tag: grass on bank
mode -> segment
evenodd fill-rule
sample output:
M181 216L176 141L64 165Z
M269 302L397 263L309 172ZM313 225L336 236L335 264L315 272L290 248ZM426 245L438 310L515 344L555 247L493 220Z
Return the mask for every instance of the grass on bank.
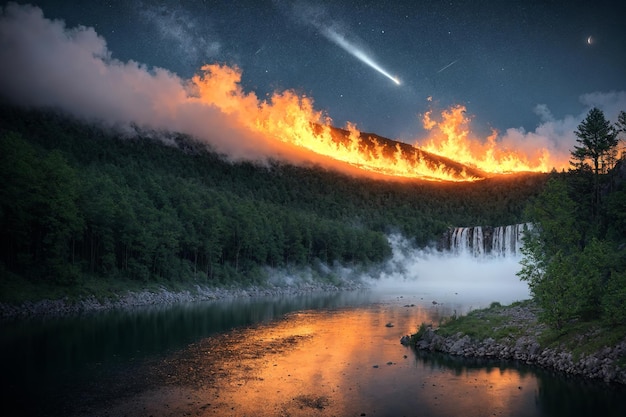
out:
M498 302L492 302L488 308L470 311L467 315L461 316L453 316L443 322L439 328L438 332L441 336L448 337L460 332L465 334L474 339L481 339L492 338L497 341L506 338L515 338L521 336L525 330L518 325L511 323L510 317L505 313L506 309L513 307L530 305L531 300L513 303L509 306L503 306Z
M497 341L514 340L527 333L527 329L532 330L536 329L538 322L514 322L505 310L518 307L536 308L532 300L518 301L506 307L497 302L492 302L489 308L474 310L463 316L453 316L442 322L436 331L440 336L448 337L460 333L468 335L473 339L480 340L491 338ZM607 347L614 347L626 338L626 323L615 326L608 326L599 320L585 321L576 320L569 323L562 328L558 330L545 326L543 331L539 335L537 340L541 348L556 348L571 352L575 361L579 360L582 355L588 355ZM414 341L419 340L430 325L422 323L416 334L411 336ZM622 368L626 367L626 354L616 363Z
M524 330L519 324L511 323L511 318L505 313L508 308L528 306L532 304L532 300L527 300L513 303L509 306L503 306L498 302L492 302L488 308L473 310L466 315L458 316L456 314L442 321L437 329L437 333L445 338L460 333L470 336L473 339L480 340L488 338L492 338L498 342L505 338L513 338L521 336ZM432 325L423 322L418 329L417 333L411 336L414 341L419 340Z

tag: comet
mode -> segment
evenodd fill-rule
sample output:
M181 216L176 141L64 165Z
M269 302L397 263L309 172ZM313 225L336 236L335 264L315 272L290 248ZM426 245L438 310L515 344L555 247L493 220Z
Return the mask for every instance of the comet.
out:
M401 85L401 82L398 77L392 75L383 68L361 49L349 41L343 36L331 28L322 28L321 31L322 35L332 42L343 49L362 62L378 72L392 81L397 85Z
M453 65L458 62L458 59L454 61L445 66L438 71L436 72L439 73L440 73Z

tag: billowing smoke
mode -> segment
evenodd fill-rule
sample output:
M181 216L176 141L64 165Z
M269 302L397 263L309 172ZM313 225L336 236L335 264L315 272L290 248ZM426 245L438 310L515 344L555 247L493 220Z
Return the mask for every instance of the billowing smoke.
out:
M602 93L598 92L584 95L579 98L585 108L579 115L568 115L561 119L555 119L546 105L540 104L535 107L535 112L540 118L540 123L533 132L528 132L521 128L510 128L502 135L501 142L503 146L522 150L529 154L538 149L547 149L550 153L552 161L569 161L570 153L576 143L577 137L574 133L591 108L596 107L603 111L607 119L612 122L616 122L619 112L626 109L626 92L622 91L618 92Z
M175 131L189 134L207 142L218 152L226 154L233 158L259 159L284 157L297 161L309 160L312 156L258 134L241 123L242 114L266 110L271 104L261 104L255 95L243 93L239 84L241 74L235 69L217 65L206 67L206 73L187 81L163 68L150 68L133 61L123 62L113 59L104 39L97 34L94 29L81 26L69 30L62 21L45 19L41 9L31 6L11 3L4 8L0 20L0 96L24 106L57 108L88 121L99 121L109 126L124 128L132 124L146 129ZM199 97L198 90L207 87L209 83L217 87L211 91L212 97ZM214 100L221 100L222 105L218 107Z

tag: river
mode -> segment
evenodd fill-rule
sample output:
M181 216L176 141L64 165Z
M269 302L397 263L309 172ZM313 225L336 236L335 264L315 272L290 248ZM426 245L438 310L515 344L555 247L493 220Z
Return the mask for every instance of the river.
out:
M415 332L421 322L437 322L444 317L488 305L499 292L498 301L509 303L525 295L524 288L490 286L490 291L466 294L399 282L372 290L329 293L312 293L299 296L228 300L88 314L74 317L7 322L1 324L2 409L18 411L9 415L66 416L422 416L626 416L626 388L573 378L510 362L467 360L417 352L400 344L403 335Z

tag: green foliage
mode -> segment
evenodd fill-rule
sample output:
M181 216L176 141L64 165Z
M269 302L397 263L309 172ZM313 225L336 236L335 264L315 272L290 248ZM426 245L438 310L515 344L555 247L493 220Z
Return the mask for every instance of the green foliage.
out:
M626 271L623 270L619 271L611 271L610 276L606 285L606 290L602 296L603 317L606 322L613 325L617 325L626 323Z
M579 318L585 319L598 317L601 313L601 299L606 275L611 264L610 259L610 250L607 244L594 239L584 250L568 254L559 250L548 260L543 260L541 264L544 269L540 271L534 270L530 273L533 263L526 257L520 275L522 279L529 281L529 287L534 298L542 308L541 316L544 321L556 327L560 328L572 319Z
M613 241L623 240L626 236L626 182L622 182L619 188L607 196L606 201L606 214L605 219L607 238Z
M572 272L573 268L568 262L571 250L577 246L579 236L574 225L574 202L569 198L566 185L563 180L556 178L551 178L547 183L542 193L528 206L527 211L530 218L538 227L526 235L522 252L521 268L517 275L523 280L528 281L529 288L533 297L542 308L542 319L549 324L559 327L575 313L572 301L576 299L575 288Z
M529 219L540 226L540 233L537 237L545 256L550 257L565 248L569 249L577 246L581 237L578 229L576 226L576 204L568 194L567 184L560 178L553 177L547 181L543 190L528 206L526 212Z
M602 176L608 173L615 165L617 158L618 133L616 129L605 117L602 111L594 107L589 112L587 116L581 123L575 132L579 146L575 146L572 152L572 156L574 160L572 164L578 174L582 174L587 171L591 171L594 174L591 176L593 193L590 206L591 210L591 218L595 219L599 214L601 199ZM590 176L579 175L580 181ZM591 161L591 167L586 161Z
M547 268L540 281L534 282L529 284L533 295L535 299L542 308L540 318L545 322L558 328L562 327L569 321L577 317L578 309L578 301L581 294L577 294L577 290L580 285L571 257L566 255L559 251L552 258L547 264Z
M605 174L615 165L615 152L618 141L617 138L617 131L605 117L602 111L594 107L589 112L587 116L580 124L575 132L579 146L575 146L572 154L574 159L583 162L586 158L591 161L594 174Z
M533 297L542 308L542 320L558 330L571 327L573 322L604 319L605 323L616 325L626 318L626 291L624 246L626 242L626 219L624 215L626 205L625 180L622 166L624 160L616 164L613 158L616 152L618 123L617 130L610 125L600 110L592 109L576 133L580 144L572 152L574 170L558 178L551 178L540 195L530 203L527 209L528 217L539 226L526 238L519 275L521 279L528 281ZM593 169L587 164L587 160L593 161Z
M599 320L589 320L585 321L576 321L568 324L567 328L557 329L553 328L549 328L542 332L539 338L539 342L542 347L549 348L559 348L572 352L574 361L578 361L583 354L588 355L597 352L606 347L615 346L623 340L626 333L626 325L623 323L616 323L609 326Z
M83 226L84 221L76 203L78 192L78 181L75 171L58 151L53 151L42 157L37 154L36 150L18 135L10 134L4 136L0 142L0 160L2 184L0 191L0 223L5 240L2 247L4 260L8 268L20 271L29 270L43 279L52 279L61 284L74 284L78 278L78 269L74 264L74 244Z
M533 214L533 220L541 226L526 237L519 275L522 280L528 281L533 297L543 309L542 316L543 321L558 328L564 326L567 322L577 318L594 318L602 314L602 295L606 289L606 283L614 263L613 245L609 242L595 238L582 247L580 240L579 226L573 222L573 202L565 192L564 182L551 178L542 194L529 206L529 212Z
M432 326L432 325L422 322L418 328L417 332L413 334L410 335L410 339L409 344L411 346L415 346L415 345L419 340L423 339L426 334L426 333Z

